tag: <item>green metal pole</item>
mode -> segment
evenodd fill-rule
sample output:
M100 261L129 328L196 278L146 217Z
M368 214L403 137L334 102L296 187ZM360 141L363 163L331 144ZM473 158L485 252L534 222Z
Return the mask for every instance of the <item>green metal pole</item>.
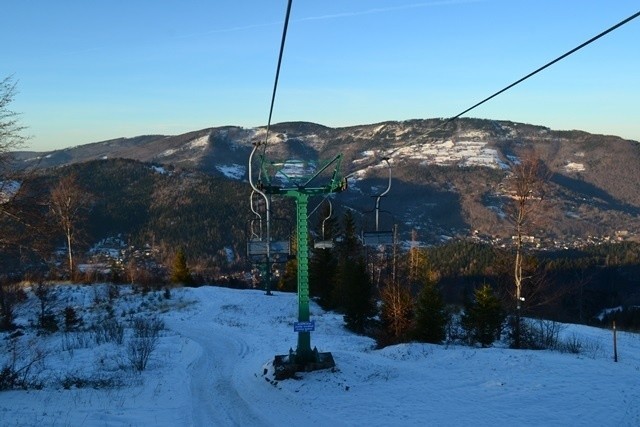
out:
M309 195L300 191L295 192L297 211L297 240L298 246L297 251L298 271L298 291L299 313L298 319L301 323L310 321L309 298L308 267L308 259L309 255L308 246L308 224L307 220L308 202ZM313 360L313 354L310 343L310 332L298 332L298 342L296 354L297 363L307 362Z

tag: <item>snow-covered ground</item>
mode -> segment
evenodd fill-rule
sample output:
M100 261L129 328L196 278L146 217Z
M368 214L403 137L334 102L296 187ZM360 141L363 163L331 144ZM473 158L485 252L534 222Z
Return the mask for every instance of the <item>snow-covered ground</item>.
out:
M293 326L297 312L297 297L292 294L279 293L268 297L262 291L204 287L196 289L176 289L167 301L160 292L141 297L124 291L116 300L114 312L117 319L159 315L167 325L145 371L138 374L127 368L124 347L111 344L74 346L64 342L64 333L55 333L38 341L50 351L38 374L45 381L43 390L0 392L0 426L238 426L287 425L339 426L344 425L381 426L430 425L491 426L636 426L640 425L640 335L618 333L618 363L614 363L611 331L567 324L563 336L582 341L582 355L547 351L515 351L498 346L486 349L413 343L375 350L373 340L345 331L341 316L311 306L317 330L312 333L312 346L333 353L336 369L299 374L299 380L273 381L272 357L286 353L297 344ZM75 373L78 377L111 375L120 386L101 388L62 388L60 380ZM68 286L58 293L58 301L95 306L96 291L90 286ZM29 322L27 311L21 308L19 322ZM3 339L0 345L3 353L9 340ZM28 334L22 337L25 343L31 339Z

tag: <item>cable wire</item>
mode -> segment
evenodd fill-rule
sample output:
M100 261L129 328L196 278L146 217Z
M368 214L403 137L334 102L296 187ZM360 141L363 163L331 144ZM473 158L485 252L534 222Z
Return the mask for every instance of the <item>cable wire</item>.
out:
M545 69L579 50L602 37L634 19L640 16L640 11L595 36L573 49L560 56L548 63L518 80L495 93L447 120L445 125L486 102L520 83Z
M271 123L277 88L283 55L288 27L289 20L292 3L292 0L288 0L288 3L285 18L281 42L277 65L273 89L270 106L268 119L264 144L265 146L263 150L266 150L266 147L268 140Z
M546 64L509 85L488 97L470 107L456 115L445 120L425 134L421 136L421 139L425 139L437 131L445 127L450 123L457 119L461 116L499 95L547 68L572 54L611 32L640 16L640 11L639 11L597 35ZM364 169L376 163L378 161L373 159L370 163L365 165ZM364 168L360 167L346 176L349 177ZM392 157L392 152L386 155Z

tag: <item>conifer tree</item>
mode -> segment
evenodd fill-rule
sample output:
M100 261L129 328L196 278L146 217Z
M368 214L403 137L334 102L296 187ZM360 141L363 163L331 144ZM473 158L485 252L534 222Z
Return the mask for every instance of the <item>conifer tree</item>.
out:
M439 344L446 338L446 327L449 319L447 314L445 305L436 284L431 281L426 281L423 286L418 296L415 309L415 318L414 335L417 340L423 342Z
M332 300L337 310L344 311L346 304L346 300L347 288L350 284L350 276L359 259L364 265L364 260L361 246L356 233L356 227L352 212L348 210L344 213L341 240L337 247L337 251L338 259L335 286L334 285Z
M183 248L179 248L175 256L172 272L170 280L172 283L179 284L192 284L192 277L186 262L186 256Z
M309 270L310 295L318 298L318 304L326 310L334 309L336 305L333 297L337 272L337 261L334 249L313 249Z
M479 343L484 347L488 347L497 339L499 339L505 317L500 301L494 293L490 285L486 284L474 291L474 300L465 304L465 311L462 316L461 323L471 344Z
M335 308L335 303L332 297L333 296L337 272L336 248L325 248L321 249L312 249L309 269L309 283L311 296L318 298L319 305L325 309L330 310ZM337 228L336 219L334 218L325 219L329 213L329 207L327 207L321 216L321 222L318 227L322 227L324 221L324 235L321 237L325 240L333 240Z
M357 237L355 221L351 211L347 211L344 216L342 240L338 249L339 256L336 285L334 289L334 296L336 303L336 307L344 313L345 322L348 328L359 333L364 333L369 319L375 315L376 309L371 281L367 273L365 260L361 245Z
M373 290L369 277L366 270L364 259L360 258L355 263L347 265L342 272L343 285L345 290L344 313L344 318L347 328L358 333L364 333L368 322L376 313L376 307L372 290Z

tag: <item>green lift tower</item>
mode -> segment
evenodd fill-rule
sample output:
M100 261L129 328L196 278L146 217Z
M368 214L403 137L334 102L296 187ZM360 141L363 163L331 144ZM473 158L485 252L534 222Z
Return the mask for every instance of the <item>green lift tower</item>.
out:
M261 167L260 180L254 184L251 169L251 164L258 145L255 146L249 161L250 167L249 176L252 187L265 198L267 206L267 224L269 220L270 201L272 196L292 197L296 202L297 268L298 321L294 325L294 331L298 333L297 348L289 350L289 354L275 356L276 379L288 378L298 372L330 368L336 366L331 353L321 353L311 346L311 332L315 330L315 322L310 319L309 278L308 209L309 198L316 196L326 196L346 189L346 179L341 178L340 171L342 155L340 154L323 164L317 166L312 163L296 160L280 162L268 162L262 154L260 163ZM273 183L277 178L282 184Z

